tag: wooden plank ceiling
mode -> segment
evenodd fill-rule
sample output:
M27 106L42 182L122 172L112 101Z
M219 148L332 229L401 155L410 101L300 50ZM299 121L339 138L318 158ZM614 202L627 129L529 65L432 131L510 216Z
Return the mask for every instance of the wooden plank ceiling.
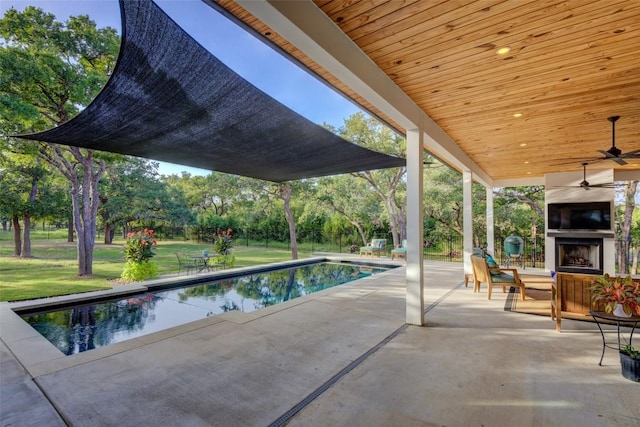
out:
M590 169L640 170L640 155L627 159L623 167L597 151L612 147L612 126L607 117L621 116L615 125L615 144L624 154L640 148L640 0L597 0L315 0L315 4L349 37L494 180L542 177L546 172L581 171L581 162L588 160ZM217 0L218 4L296 59L347 96L403 133L403 129L311 60L293 45L253 17L232 0ZM495 53L503 46L511 50L502 55Z

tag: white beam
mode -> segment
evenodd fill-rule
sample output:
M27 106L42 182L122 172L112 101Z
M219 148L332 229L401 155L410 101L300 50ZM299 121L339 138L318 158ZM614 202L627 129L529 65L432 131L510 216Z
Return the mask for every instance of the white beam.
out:
M473 211L472 209L473 205L472 191L473 183L473 177L471 172L467 170L462 170L463 188L463 239L464 255L463 262L465 274L472 274L472 266L470 256L472 252L473 244L473 229L472 225Z
M495 256L495 234L494 211L494 200L493 189L487 186L485 195L486 201L486 211L485 215L486 221L486 233L487 251L493 256Z
M407 131L407 253L406 258L407 262L406 273L407 282L406 305L406 323L420 326L424 325L424 276L423 247L423 162L424 155L423 146L423 132L419 129L412 129Z

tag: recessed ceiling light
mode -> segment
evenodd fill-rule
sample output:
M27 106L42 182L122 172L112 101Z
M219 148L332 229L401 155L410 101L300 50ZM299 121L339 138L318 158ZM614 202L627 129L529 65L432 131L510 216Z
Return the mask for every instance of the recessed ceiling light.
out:
M532 172L528 171L527 173L528 175L532 174Z
M507 46L505 47L503 47L497 50L496 53L499 55L503 55L509 53L511 50L511 48Z
M527 146L527 143L522 143L521 142L520 147L524 147Z
M524 161L524 164L529 164L529 161Z
M522 116L524 114L520 113L516 113L512 115L514 116L512 117L518 118Z

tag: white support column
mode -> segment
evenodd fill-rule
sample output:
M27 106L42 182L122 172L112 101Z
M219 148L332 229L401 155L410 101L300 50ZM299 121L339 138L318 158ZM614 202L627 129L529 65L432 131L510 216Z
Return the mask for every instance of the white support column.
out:
M424 277L423 248L423 135L422 129L407 130L407 258L406 277L407 281L406 296L406 323L420 326L424 326Z
M486 233L487 251L493 256L495 256L495 226L494 222L493 189L492 187L486 187Z
M468 170L462 170L463 188L463 239L464 257L463 262L465 274L472 274L472 268L470 256L472 252L473 244L472 208L473 204L472 193L472 188L473 184L472 177L472 173Z

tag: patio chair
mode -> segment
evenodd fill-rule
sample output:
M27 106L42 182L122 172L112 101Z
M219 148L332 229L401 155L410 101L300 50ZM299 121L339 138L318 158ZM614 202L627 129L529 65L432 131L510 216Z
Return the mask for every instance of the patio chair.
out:
M520 279L517 269L503 268L490 268L486 258L474 255L471 256L474 278L474 292L480 292L480 282L487 283L488 289L488 299L491 299L492 288L495 286L501 286L504 292L506 292L506 287L509 286L519 287L522 300L525 300L525 285Z
M380 254L384 252L386 255L386 239L372 239L370 245L360 248L360 255L364 255L364 256L368 255L380 257Z
M472 250L472 255L481 256L482 258L486 252L485 248L483 247L473 247ZM473 273L468 273L470 274L465 274L465 278L464 281L465 287L468 287L469 280L473 281L474 277Z
M196 271L198 267L195 260L188 255L181 253L175 253L179 263L179 267L178 276L184 270L188 276L190 271Z
M393 261L396 257L398 258L402 258L406 260L407 246L407 239L403 239L401 246L392 250L391 253L391 258Z

